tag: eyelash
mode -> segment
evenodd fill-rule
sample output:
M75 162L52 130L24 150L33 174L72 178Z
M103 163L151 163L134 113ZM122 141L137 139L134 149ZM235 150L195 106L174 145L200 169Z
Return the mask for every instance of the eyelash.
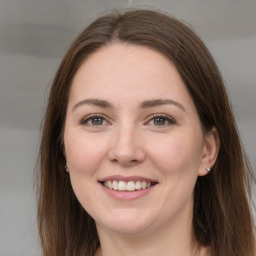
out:
M165 126L163 127L171 125L176 124L176 121L172 118L169 117L169 116L162 114L153 114L155 115L151 116L148 122L149 124L152 120L153 121L157 119L162 119L166 122L167 122L167 124L159 125L155 124L155 123L151 125L160 126Z
M104 123L104 121L107 122L105 117L102 115L96 114L92 114L88 116L87 116L80 121L80 124L83 125L99 126L103 124L98 125L88 124L90 120L91 122L93 119L97 119L97 118L102 120Z
M149 117L151 118L145 123L149 124L152 120L153 121L157 119L161 119L165 121L163 122L167 122L167 124L165 123L161 125L153 124L151 125L158 126L167 126L171 125L176 124L176 121L168 116L163 114L155 114ZM92 114L88 116L87 116L80 121L80 124L83 125L100 126L105 124L87 124L94 119L101 119L103 123L104 122L108 122L104 116L99 114Z

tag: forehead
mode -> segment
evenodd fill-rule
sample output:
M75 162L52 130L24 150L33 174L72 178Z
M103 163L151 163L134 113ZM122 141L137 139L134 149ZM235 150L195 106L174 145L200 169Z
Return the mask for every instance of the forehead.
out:
M116 100L117 96L122 98L124 95L127 100L144 100L148 98L165 98L168 96L174 99L183 98L183 101L187 101L191 104L192 100L176 68L169 59L157 51L147 47L141 46L122 44L113 44L101 48L97 51L89 56L80 67L74 77L71 89L70 99L82 100L85 97L92 97L90 98L101 97Z
M176 69L169 59L159 52L155 50L145 46L131 45L132 44L115 43L101 48L97 51L93 53L86 58L84 62L78 70L74 78L74 82L79 79L81 79L82 73L90 74L92 72L100 75L97 80L103 76L108 79L117 76L120 71L122 75L132 75L141 76L145 73L148 75L153 71L152 76L159 75L163 75L167 68L168 72L170 72L172 68L173 73L177 72Z

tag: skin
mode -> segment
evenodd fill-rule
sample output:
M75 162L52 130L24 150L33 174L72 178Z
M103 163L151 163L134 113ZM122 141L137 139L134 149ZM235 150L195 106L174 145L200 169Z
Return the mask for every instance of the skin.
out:
M101 245L96 255L137 255L138 251L143 255L176 255L183 256L194 255L196 244L193 239L192 223L193 211L193 189L198 176L207 175L206 168L212 166L216 159L219 145L217 132L215 128L207 132L203 131L194 103L174 65L163 55L147 47L121 44L113 44L102 48L87 58L75 75L71 88L67 110L64 137L65 154L68 165L72 186L77 197L83 207L95 220L100 239ZM111 175L134 176L140 176L158 182L148 194L135 200L117 200L106 193L99 181ZM157 104L155 100L172 100L165 104ZM202 249L199 254L203 256L206 250ZM87 99L96 99L105 102L93 101ZM151 101L155 104L146 104L145 101Z

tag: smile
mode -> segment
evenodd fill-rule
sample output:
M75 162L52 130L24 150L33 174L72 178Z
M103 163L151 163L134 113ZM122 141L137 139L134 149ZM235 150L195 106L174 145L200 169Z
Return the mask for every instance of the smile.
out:
M127 181L129 182L123 181L113 181L109 180L103 182L103 185L108 188L117 191L129 191L144 190L151 187L155 183L144 181Z
M99 180L98 181L101 185L105 193L112 198L119 201L127 201L136 200L145 196L153 192L150 191L156 190L154 188L159 184L158 181L149 179L145 177L137 176L131 176L127 177L120 175L112 175L114 176L109 176Z

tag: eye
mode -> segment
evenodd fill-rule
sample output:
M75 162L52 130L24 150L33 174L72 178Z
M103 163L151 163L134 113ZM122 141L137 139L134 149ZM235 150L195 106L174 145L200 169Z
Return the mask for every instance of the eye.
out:
M150 119L148 123L151 125L158 126L164 126L171 125L176 123L173 119L165 115L154 115L156 116L152 116L154 117Z
M106 125L108 123L105 118L99 115L92 115L88 116L81 120L81 124L83 125L96 126Z

